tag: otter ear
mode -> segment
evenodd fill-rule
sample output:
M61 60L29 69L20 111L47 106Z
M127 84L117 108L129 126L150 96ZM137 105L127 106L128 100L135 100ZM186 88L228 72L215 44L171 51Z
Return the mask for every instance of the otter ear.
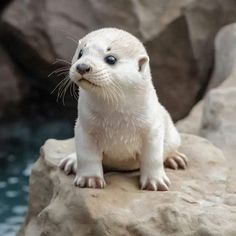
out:
M144 55L140 57L138 63L140 73L142 71L144 71L145 67L149 61L149 58L146 56Z

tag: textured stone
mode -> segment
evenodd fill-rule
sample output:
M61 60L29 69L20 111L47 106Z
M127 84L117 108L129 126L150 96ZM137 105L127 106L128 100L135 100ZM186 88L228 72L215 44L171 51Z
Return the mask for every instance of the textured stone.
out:
M211 90L205 99L204 103L202 120L200 134L210 140L215 144L220 147L236 147L236 87L230 87L232 88L217 89Z
M1 0L0 5L0 14L4 9L12 0Z
M145 44L149 53L153 79L154 84L161 102L172 115L175 120L185 116L195 103L197 94L198 94L201 88L201 81L198 80L197 73L197 69L192 50L191 43L188 32L188 28L186 20L184 17L180 17L174 21L155 37Z
M129 172L125 173L111 172L104 174L108 185L104 190L92 189L81 189L73 186L73 176L67 176L54 166L60 158L73 150L73 140L62 141L50 140L42 147L40 157L34 166L30 180L29 209L25 223L17 236L46 235L55 235L56 231L58 236L73 235L141 235L145 236L156 235L231 235L235 235L236 209L235 181L231 182L234 172L230 172L222 152L204 139L189 135L183 135L182 151L191 159L187 170L166 170L172 184L169 192L159 192L141 191L138 187L138 172Z
M222 28L217 35L215 41L215 64L213 73L210 82L209 87L208 89L216 87L220 85L225 79L229 77L232 72L236 67L236 47L235 43L236 39L236 24L234 23L233 23ZM236 81L235 84L236 86Z
M194 58L196 59L198 66L199 76L204 78L209 75L211 69L213 65L214 49L214 40L217 33L223 26L236 21L236 9L234 0L213 0L195 0L186 6L185 13L188 23L189 33L191 40L193 48Z
M0 92L1 96L0 103L0 116L4 115L4 110L7 109L7 110L11 110L11 106L14 104L19 104L24 94L25 90L25 87L24 89L20 88L21 76L19 72L14 66L4 49L0 46L0 81L1 79L0 86Z
M215 110L220 113L224 111L211 107L215 104L208 101L217 100L217 96L219 95L220 102L225 109L228 107L233 109L235 101L231 99L233 91L236 87L236 49L235 45L236 35L236 24L230 24L230 25L223 27L217 35L215 42L215 65L213 74L210 83L208 90L209 95L206 96L207 98L195 105L188 116L182 120L178 121L176 125L181 132L194 134L198 134L206 135L205 124L209 122L213 124L217 118L217 116L211 116L212 120L204 121L209 118L209 114L211 109ZM232 111L230 116L223 114L217 114L223 117L221 119L225 120L226 124L228 119L232 119L229 117L231 116L236 119L236 111ZM215 89L211 90L214 86L220 86ZM224 93L225 98L221 98ZM206 114L202 115L204 111ZM209 139L213 142L215 140ZM203 112L203 106L205 107Z

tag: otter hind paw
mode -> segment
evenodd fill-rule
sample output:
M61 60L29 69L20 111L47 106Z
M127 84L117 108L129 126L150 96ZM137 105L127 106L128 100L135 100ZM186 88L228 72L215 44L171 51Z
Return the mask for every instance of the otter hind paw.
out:
M77 165L76 154L74 153L71 154L61 160L59 164L59 168L64 171L67 175L71 174L75 174L76 173Z
M165 167L167 167L173 169L186 169L188 164L188 159L186 155L177 151L173 153L168 157L167 158L164 163Z

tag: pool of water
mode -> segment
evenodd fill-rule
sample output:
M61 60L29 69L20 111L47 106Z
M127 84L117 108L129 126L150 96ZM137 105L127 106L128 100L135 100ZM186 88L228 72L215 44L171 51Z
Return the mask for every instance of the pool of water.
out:
M73 133L73 122L69 122L65 120L53 121L37 121L32 123L32 118L30 123L26 120L19 120L12 122L5 122L0 124L0 147L1 145L0 154L0 235L9 236L15 236L24 220L25 215L27 211L28 197L28 183L33 163L36 161L39 155L39 149L46 139L51 138L63 139L72 137Z

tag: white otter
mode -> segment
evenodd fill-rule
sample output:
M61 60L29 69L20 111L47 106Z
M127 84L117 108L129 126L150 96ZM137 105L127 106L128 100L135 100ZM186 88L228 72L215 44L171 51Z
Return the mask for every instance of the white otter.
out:
M142 43L135 37L127 32L114 28L104 28L90 33L81 40L73 58L70 73L71 80L79 86L80 95L78 103L78 117L75 127L75 139L76 153L70 155L61 161L60 166L66 173L76 172L75 185L81 187L103 188L105 184L103 173L103 164L113 168L130 170L140 167L140 183L141 189L154 190L167 190L170 183L164 169L164 163L174 169L186 167L187 161L186 156L176 151L180 145L180 137L168 113L159 102L152 81L147 53Z

